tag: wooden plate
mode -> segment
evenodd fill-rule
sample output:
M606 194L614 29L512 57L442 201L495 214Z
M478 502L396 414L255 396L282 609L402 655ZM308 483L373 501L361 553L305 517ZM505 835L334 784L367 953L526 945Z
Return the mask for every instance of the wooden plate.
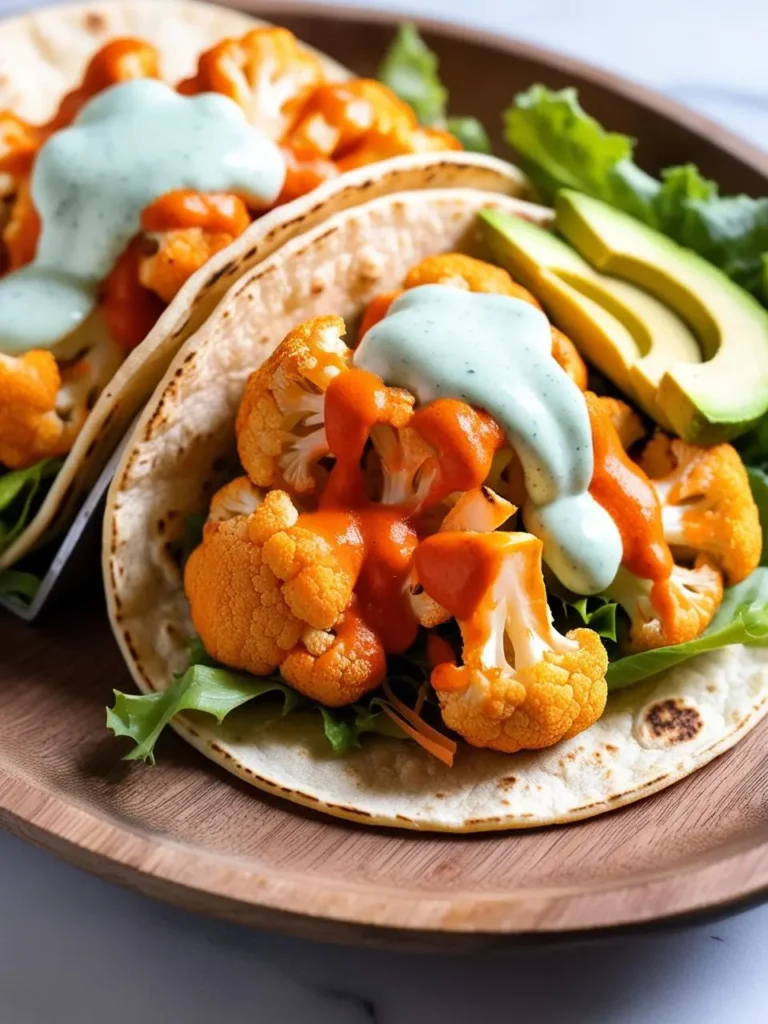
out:
M605 929L723 909L763 896L768 889L768 719L734 750L685 781L648 800L590 822L510 835L452 837L367 829L319 817L246 788L170 734L160 743L156 768L121 763L119 745L105 733L103 709L113 687L131 687L106 621L95 569L91 587L36 627L23 626L6 614L0 620L0 823L70 860L115 881L191 909L297 934L348 941L425 946L488 943L524 936L552 936ZM513 91L533 81L579 85L586 106L610 126L641 137L643 161L651 168L693 159L726 189L768 194L768 158L673 103L583 65L519 44L447 30L430 34L460 112L479 114L492 127ZM372 72L391 32L391 25L351 16L290 16L280 4L280 19L304 38L365 73ZM472 81L472 92L462 91L461 81Z

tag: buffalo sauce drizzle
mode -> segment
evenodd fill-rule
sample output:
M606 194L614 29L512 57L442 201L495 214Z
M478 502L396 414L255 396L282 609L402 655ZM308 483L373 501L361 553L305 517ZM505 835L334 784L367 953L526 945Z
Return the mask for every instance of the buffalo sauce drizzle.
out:
M451 492L479 487L487 476L496 450L503 444L503 435L488 416L459 401L444 398L427 405L412 415L410 398L400 390L386 387L376 374L354 368L334 378L325 396L325 420L329 449L335 460L317 511L300 515L298 525L317 532L333 545L337 560L356 580L351 615L374 633L388 655L406 651L416 639L418 624L405 593L419 539L419 515L442 500ZM362 461L372 428L381 422L416 429L435 450L434 479L425 501L416 507L413 503L386 505L370 499Z
M585 397L590 419L594 457L594 471L589 491L597 502L609 513L619 529L623 548L622 563L633 575L659 583L665 581L672 572L673 560L669 547L664 538L661 505L657 494L645 473L626 453L608 412L602 407L597 396L587 391Z

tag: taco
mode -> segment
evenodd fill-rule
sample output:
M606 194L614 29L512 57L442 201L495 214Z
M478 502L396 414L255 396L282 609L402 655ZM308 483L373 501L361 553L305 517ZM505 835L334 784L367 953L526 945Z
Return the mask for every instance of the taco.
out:
M379 82L353 78L341 66L299 43L291 33L219 7L193 3L140 1L48 9L0 25L0 367L0 571L64 525L181 344L205 319L234 279L285 241L330 214L369 197L405 187L469 184L515 194L526 190L525 178L508 164L463 153L460 144L447 130L420 127L411 109Z
M762 537L744 466L730 443L706 447L684 441L639 415L637 401L588 367L572 340L552 325L538 303L481 244L501 222L550 239L551 210L472 189L426 190L383 196L341 213L284 246L242 277L175 359L135 427L109 492L104 531L104 576L112 628L142 696L118 694L107 724L136 743L130 756L151 759L155 740L168 722L203 753L258 788L334 815L381 825L451 831L510 829L586 818L656 792L714 758L758 722L768 706L768 650L764 649L767 584L759 564Z

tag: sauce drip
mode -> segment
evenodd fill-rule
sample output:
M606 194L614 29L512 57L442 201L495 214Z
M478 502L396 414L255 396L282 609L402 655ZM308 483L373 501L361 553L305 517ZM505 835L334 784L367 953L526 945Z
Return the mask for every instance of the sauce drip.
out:
M419 538L418 519L421 512L437 503L452 490L470 490L484 481L496 448L504 439L489 417L455 400L439 400L413 414L411 397L400 390L386 387L377 375L357 368L335 377L325 395L325 422L330 451L336 460L323 493L318 511L299 516L299 526L315 531L331 543L344 568L355 578L355 614L378 636L387 654L402 653L415 641L418 625L405 592ZM396 428L418 429L425 441L438 451L451 453L439 464L443 472L422 506L384 504L371 500L361 462L372 429L383 422Z
M354 354L355 365L379 376L385 383L407 388L423 404L450 397L486 411L499 426L521 461L529 500L523 512L527 529L543 540L545 559L564 584L579 594L602 592L614 578L622 557L621 537L614 521L589 492L593 463L590 423L582 393L553 358L550 325L541 310L512 296L468 292L447 286L427 285L409 290L395 300L384 318L369 328Z
M161 196L182 189L233 194L245 198L253 208L267 207L279 196L286 170L278 147L247 122L241 109L230 98L216 94L183 97L158 80L141 79L114 86L84 105L72 126L53 135L38 152L32 176L32 198L43 225L34 262L0 280L0 350L12 354L54 345L84 321L95 306L100 283L105 280L139 228L142 210Z
M609 514L617 526L621 535L623 550L622 564L632 573L642 578L658 581L666 580L672 572L673 560L669 547L664 539L661 504L657 494L643 470L628 457L608 412L602 406L596 395L586 391L585 396L590 419L595 463L590 492L595 499Z

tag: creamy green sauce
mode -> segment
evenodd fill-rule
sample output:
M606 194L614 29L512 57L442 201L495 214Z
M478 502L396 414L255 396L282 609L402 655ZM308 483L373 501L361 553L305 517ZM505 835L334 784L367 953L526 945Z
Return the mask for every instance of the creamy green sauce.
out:
M91 100L71 127L55 134L41 149L32 176L32 197L43 224L35 262L0 279L0 351L11 354L53 345L79 325L95 307L99 287L139 228L141 211L158 197L177 189L238 194L257 207L274 203L283 185L286 166L277 146L247 122L236 102L217 93L185 98L158 80L137 80L113 87Z
M407 388L422 403L451 396L491 413L522 462L529 500L523 512L526 528L543 540L545 560L566 587L580 594L598 593L612 583L623 555L620 536L612 518L587 492L593 472L593 454L588 413L582 394L552 356L550 326L543 313L521 300L501 295L473 293L446 286L427 285L404 292L392 305L387 316L367 332L354 356L355 365L379 375L389 385Z

